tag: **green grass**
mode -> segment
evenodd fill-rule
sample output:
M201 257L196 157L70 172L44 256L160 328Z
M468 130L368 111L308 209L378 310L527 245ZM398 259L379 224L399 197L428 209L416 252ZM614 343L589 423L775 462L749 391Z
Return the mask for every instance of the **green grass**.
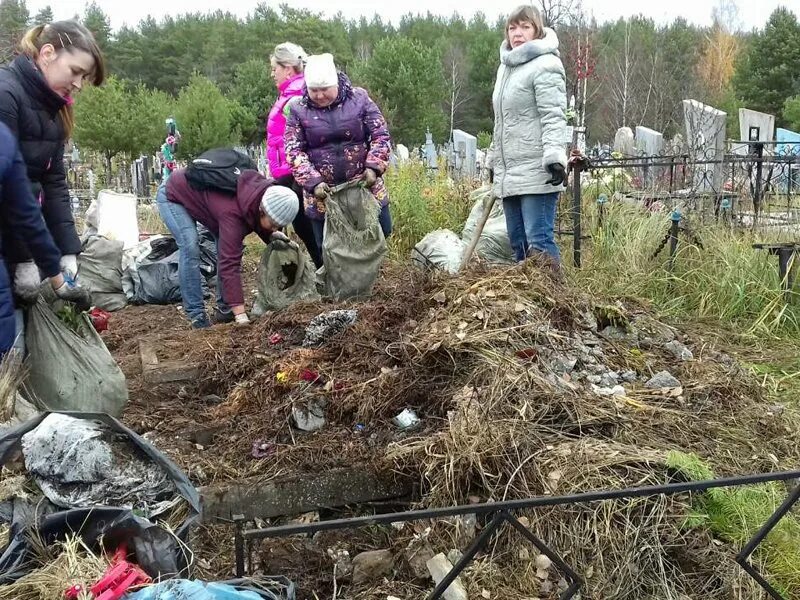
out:
M741 549L755 534L786 498L785 484L776 482L742 487L713 489L694 497L693 511L686 523L687 527L707 527L721 539ZM787 599L800 599L800 520L792 513L783 518L756 550L755 558L763 562L769 571L768 579ZM691 480L705 480L714 478L713 472L697 455L671 452L667 461L668 466Z
M394 259L407 260L414 246L428 233L437 229L451 229L459 235L472 207L468 195L475 188L472 184L454 182L440 169L438 173L429 173L427 169L420 164L409 163L398 169L393 169L386 173L386 183L389 190L394 231L389 241L390 256Z
M796 335L800 330L800 304L787 305L780 285L776 259L765 252L752 249L752 244L759 240L752 232L732 230L720 225L707 225L694 232L703 247L681 235L673 271L668 270L668 247L654 258L654 253L669 230L669 215L648 213L635 206L614 203L607 206L602 226L592 227L593 240L586 242L585 266L574 274L577 282L592 292L649 299L665 314L677 317L710 317L732 324L751 334Z
M169 233L166 226L160 216L155 203L150 204L139 204L137 211L137 215L140 232L152 234L164 234Z

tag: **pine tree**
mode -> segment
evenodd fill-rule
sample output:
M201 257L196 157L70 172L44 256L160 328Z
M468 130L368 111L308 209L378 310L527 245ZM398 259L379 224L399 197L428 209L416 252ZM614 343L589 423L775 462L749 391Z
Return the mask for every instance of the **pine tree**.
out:
M27 29L30 15L26 5L25 0L0 0L0 63L5 64L12 58L19 42Z
M413 146L424 142L426 129L430 128L436 138L442 140L446 137L447 119L442 109L444 99L445 83L441 67L441 60L436 50L407 38L386 38L378 43L369 62L357 71L356 79L364 84L380 107L389 124L391 134L395 142Z
M748 108L776 115L778 122L785 123L783 111L786 99L800 94L800 25L795 15L786 8L778 8L772 14L764 30L755 35L744 59L738 64L734 81L736 91Z

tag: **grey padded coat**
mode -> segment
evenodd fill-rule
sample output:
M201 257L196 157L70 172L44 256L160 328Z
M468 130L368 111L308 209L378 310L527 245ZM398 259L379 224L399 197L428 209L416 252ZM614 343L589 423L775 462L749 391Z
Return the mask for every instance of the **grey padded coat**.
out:
M556 32L547 27L543 38L531 41L512 49L504 39L500 49L501 64L498 71L493 97L495 120L490 162L494 170L494 195L500 198L528 194L546 194L565 190L564 186L555 186L545 183L552 177L545 167L556 162L567 168L566 141L566 92L565 71L559 55L559 44Z

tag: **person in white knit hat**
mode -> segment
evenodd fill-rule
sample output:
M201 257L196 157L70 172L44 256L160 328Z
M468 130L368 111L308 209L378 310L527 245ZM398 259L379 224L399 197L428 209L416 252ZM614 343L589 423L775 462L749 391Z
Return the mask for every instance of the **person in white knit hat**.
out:
M308 56L305 69L306 93L302 99L290 102L285 137L286 154L295 179L304 189L304 208L312 224L319 248L323 246L325 205L331 187L351 181L362 180L381 206L379 221L385 236L389 236L392 230L388 193L382 176L388 166L391 149L391 140L385 118L378 107L363 88L353 87L346 75L338 72L331 54Z
M216 189L195 189L186 177L186 169L178 169L158 191L156 200L160 215L175 238L179 248L179 278L184 311L194 328L210 327L204 304L200 263L200 250L197 223L202 223L217 240L217 307L213 321L219 323L235 321L237 325L249 325L242 283L242 262L245 238L254 231L266 244L277 239L292 244L281 230L293 221L300 207L297 195L289 188L278 185L254 170L244 170L237 176L235 196Z

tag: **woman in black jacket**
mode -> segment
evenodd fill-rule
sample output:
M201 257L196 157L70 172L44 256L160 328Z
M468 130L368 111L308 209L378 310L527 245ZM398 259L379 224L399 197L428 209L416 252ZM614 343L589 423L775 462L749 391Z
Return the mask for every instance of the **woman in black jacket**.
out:
M17 139L33 189L33 193L40 203L46 225L63 256L60 267L73 276L77 270L77 255L82 247L74 224L63 158L65 142L72 134L74 94L80 90L87 80L98 86L105 78L104 60L94 37L84 26L75 21L62 21L36 27L28 31L20 44L20 52L10 65L0 70L0 120L6 124ZM0 211L4 258L14 273L14 288L19 297L29 296L30 288L37 287L42 280L20 231L9 228L9 219Z

